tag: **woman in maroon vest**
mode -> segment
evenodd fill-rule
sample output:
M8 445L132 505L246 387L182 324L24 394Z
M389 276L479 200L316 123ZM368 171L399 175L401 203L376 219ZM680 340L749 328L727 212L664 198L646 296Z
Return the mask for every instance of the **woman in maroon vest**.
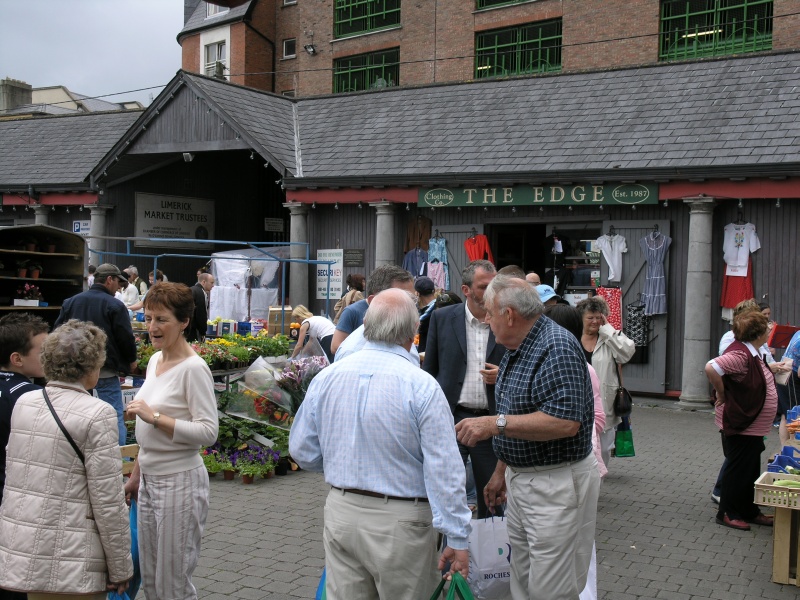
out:
M769 432L777 411L777 393L774 378L759 350L769 335L767 317L758 311L747 311L734 317L733 330L735 340L722 355L708 362L704 370L714 388L716 417L715 422L721 433L723 449L727 463L722 479L721 499L716 520L718 524L741 530L750 530L750 523L772 527L772 517L763 515L754 503L754 483L761 473L761 454L765 448L763 439Z

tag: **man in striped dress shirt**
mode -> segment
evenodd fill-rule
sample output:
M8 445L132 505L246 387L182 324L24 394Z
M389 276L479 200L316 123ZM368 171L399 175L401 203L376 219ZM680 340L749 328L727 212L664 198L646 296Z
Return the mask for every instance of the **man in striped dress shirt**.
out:
M440 576L438 572L447 560L466 577L469 563L468 543L471 513L466 502L464 471L455 436L453 418L445 396L434 378L409 362L408 355L418 324L418 312L406 291L389 289L374 297L364 318L364 335L367 341L363 349L327 367L314 379L297 414L290 435L290 454L304 469L322 472L331 488L325 504L324 544L326 555L326 587L328 600L428 597ZM448 546L437 563L437 530L447 536Z

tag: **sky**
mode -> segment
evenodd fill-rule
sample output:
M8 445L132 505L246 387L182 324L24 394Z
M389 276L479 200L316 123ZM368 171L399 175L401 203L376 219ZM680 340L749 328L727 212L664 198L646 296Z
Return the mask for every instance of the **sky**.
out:
M175 38L183 26L183 0L0 0L0 79L9 78L25 81L35 87L62 85L75 92L88 96L125 92L121 95L103 97L108 101L138 100L146 106L174 76L181 65L181 49ZM158 88L135 92L129 91L154 86Z

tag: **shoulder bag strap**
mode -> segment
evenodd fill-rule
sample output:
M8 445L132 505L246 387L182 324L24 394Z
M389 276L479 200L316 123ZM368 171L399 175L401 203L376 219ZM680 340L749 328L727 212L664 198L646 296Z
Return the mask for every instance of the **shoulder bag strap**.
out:
M67 430L58 416L51 402L45 389L42 388L43 397L58 426L74 450L81 462L85 465L85 459L83 454Z

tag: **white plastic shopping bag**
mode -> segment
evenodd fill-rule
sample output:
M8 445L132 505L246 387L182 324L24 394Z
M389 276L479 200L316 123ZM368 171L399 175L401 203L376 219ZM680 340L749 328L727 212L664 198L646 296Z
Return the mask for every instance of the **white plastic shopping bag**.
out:
M491 517L472 521L472 531L469 538L469 573L468 582L476 600L505 600L510 599L510 564L511 548L507 531L506 521L505 517Z

